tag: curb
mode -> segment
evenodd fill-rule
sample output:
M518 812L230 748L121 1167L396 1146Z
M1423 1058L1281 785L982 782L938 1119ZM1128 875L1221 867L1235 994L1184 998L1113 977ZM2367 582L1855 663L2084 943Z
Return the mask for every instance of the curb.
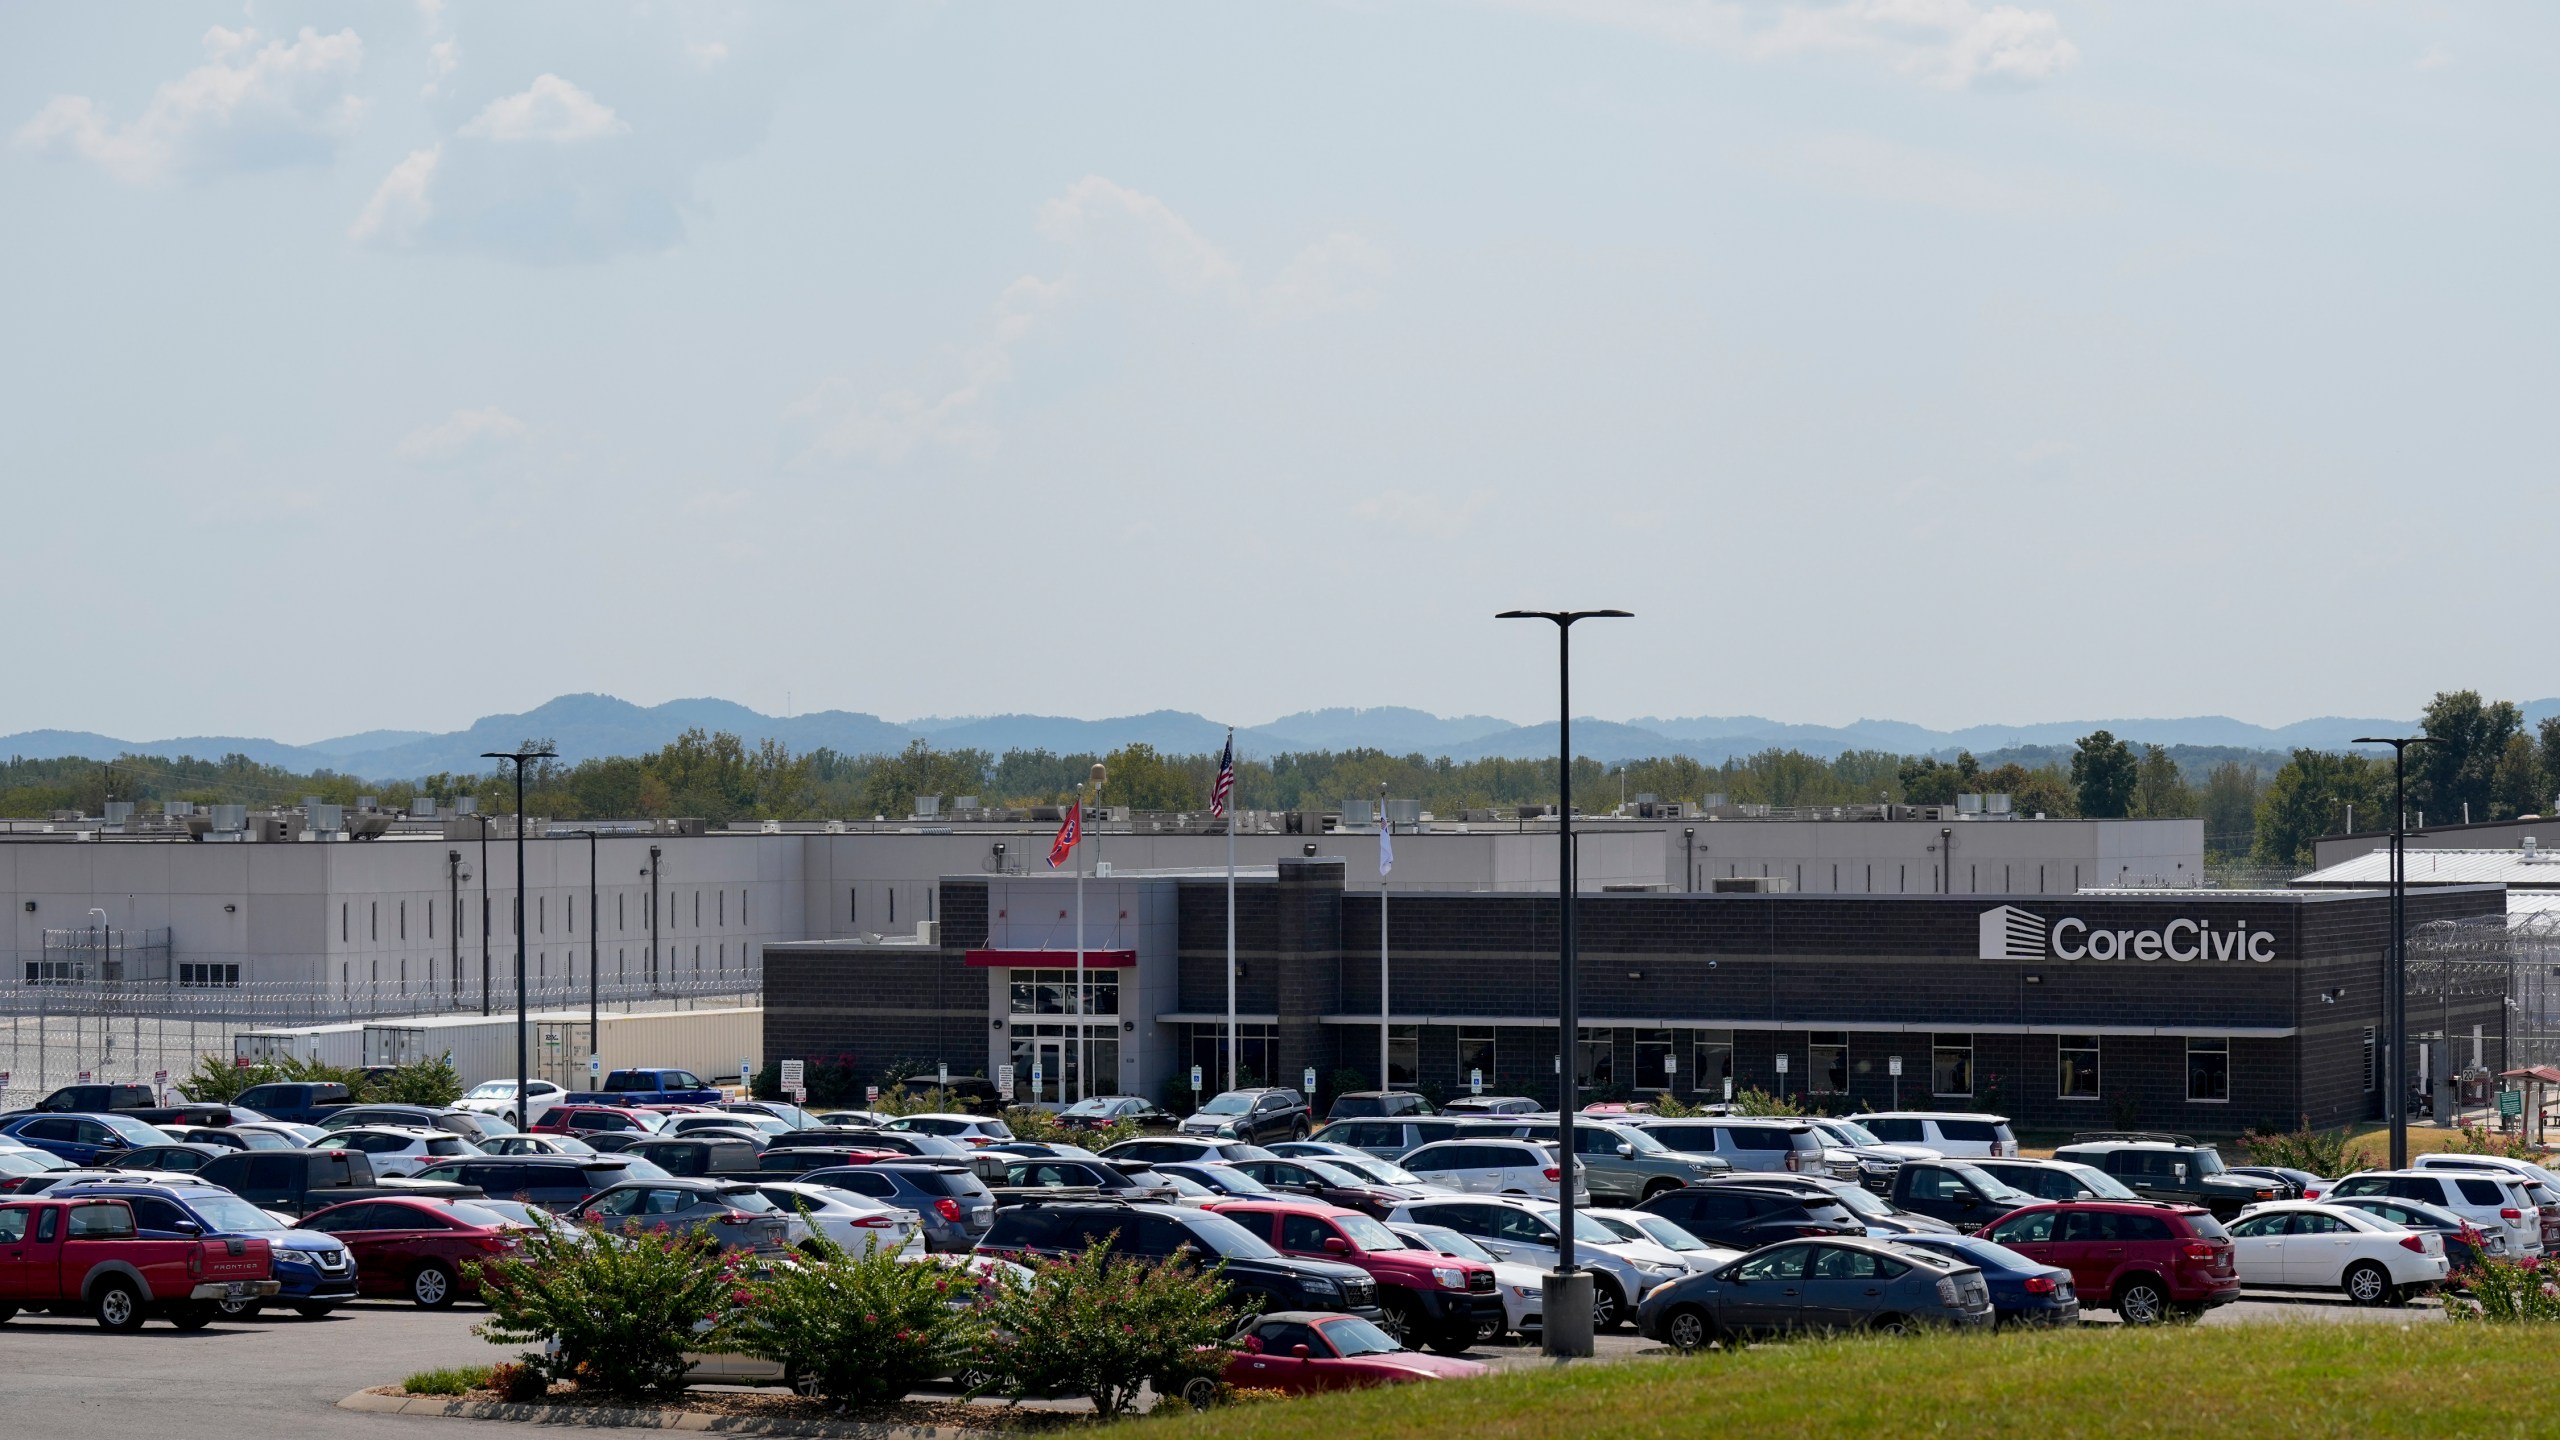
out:
M626 1428L755 1436L806 1437L810 1440L976 1440L990 1432L943 1426L922 1427L860 1422L832 1422L734 1415L672 1408L562 1406L378 1393L370 1390L357 1392L337 1402L337 1408L348 1411L448 1419L507 1422L580 1428Z

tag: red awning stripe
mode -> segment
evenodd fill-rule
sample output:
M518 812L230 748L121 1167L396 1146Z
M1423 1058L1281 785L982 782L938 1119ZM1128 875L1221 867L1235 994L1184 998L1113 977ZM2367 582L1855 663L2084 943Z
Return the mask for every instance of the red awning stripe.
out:
M978 968L1033 968L1072 969L1076 963L1076 952L1072 950L1007 950L973 949L965 952L965 965ZM1137 964L1135 950L1089 949L1083 952L1085 967L1090 968L1130 968Z

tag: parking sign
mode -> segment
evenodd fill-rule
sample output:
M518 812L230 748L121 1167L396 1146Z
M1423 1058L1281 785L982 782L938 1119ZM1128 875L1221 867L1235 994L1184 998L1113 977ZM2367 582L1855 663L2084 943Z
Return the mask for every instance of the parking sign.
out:
M1302 1076L1303 1081L1302 1092L1311 1097L1316 1091L1316 1071L1310 1066L1304 1069Z
M1481 1095L1483 1091L1483 1074L1480 1068L1470 1069L1469 1085L1471 1094Z
M805 1061L798 1059L788 1059L780 1061L780 1083L784 1089L796 1091L805 1087Z
M1195 1093L1201 1090L1203 1085L1203 1071L1201 1065L1195 1064L1190 1069L1190 1087Z

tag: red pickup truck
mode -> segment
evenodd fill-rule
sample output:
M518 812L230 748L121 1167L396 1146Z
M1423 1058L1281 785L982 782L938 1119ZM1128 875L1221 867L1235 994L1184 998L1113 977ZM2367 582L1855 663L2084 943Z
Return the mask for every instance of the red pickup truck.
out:
M89 1313L107 1330L137 1331L147 1318L163 1318L182 1329L199 1329L215 1318L217 1301L262 1299L278 1292L269 1243L262 1238L140 1238L130 1206L121 1199L38 1199L0 1202L0 1322L26 1308Z
M1378 1283L1382 1330L1409 1346L1425 1345L1451 1356L1467 1350L1487 1331L1499 1335L1507 1320L1491 1265L1443 1254L1410 1249L1380 1222L1364 1213L1311 1200L1257 1199L1215 1202L1207 1208L1234 1221L1289 1256L1342 1261L1368 1271Z

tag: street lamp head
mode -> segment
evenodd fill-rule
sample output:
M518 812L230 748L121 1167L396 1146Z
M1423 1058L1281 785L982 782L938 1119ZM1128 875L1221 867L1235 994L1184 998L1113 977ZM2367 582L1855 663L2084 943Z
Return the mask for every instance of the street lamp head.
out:
M1089 774L1091 784L1098 789L1106 782L1106 768L1104 764L1097 762L1090 767Z
M2438 737L2421 735L2410 737L2357 737L2349 742L2355 744L2372 744L2389 745L2396 748L2415 744L2438 743Z
M1497 613L1495 619L1545 619L1565 628L1579 620L1593 618L1633 618L1632 612L1614 609L1600 609L1581 611L1558 611L1514 610Z
M514 761L520 764L531 760L557 758L556 752L549 750L534 751L526 750L515 752L483 752L480 758Z

